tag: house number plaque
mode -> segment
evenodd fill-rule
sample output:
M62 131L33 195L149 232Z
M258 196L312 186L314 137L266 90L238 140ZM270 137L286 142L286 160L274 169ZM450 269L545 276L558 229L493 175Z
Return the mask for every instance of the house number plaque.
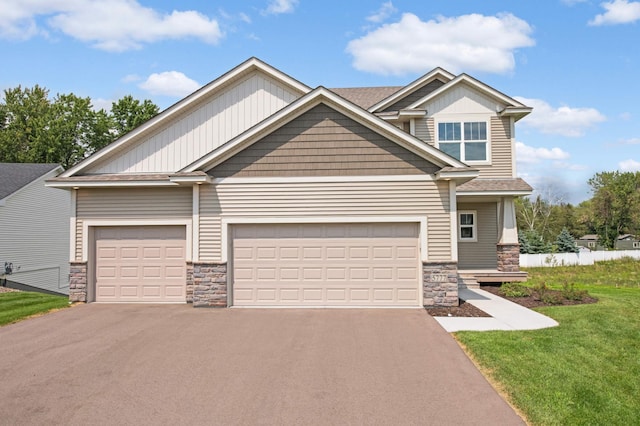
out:
M430 281L433 282L447 282L448 280L448 275L446 274L431 274L431 278Z

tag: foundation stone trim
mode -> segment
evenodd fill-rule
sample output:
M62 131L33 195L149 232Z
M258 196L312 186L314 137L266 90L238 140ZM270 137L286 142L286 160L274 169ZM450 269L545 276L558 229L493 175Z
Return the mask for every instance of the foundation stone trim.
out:
M497 267L498 271L505 272L520 272L519 263L519 244L503 243L498 243L497 246Z
M87 262L70 262L69 302L87 302Z
M438 262L434 263L426 262L423 265L423 305L426 307L439 306L450 307L459 305L458 286L458 266L457 262Z
M192 302L194 307L227 307L227 263L221 263L195 262L191 264L192 270L191 275L192 285ZM187 271L187 299L189 292L189 265Z

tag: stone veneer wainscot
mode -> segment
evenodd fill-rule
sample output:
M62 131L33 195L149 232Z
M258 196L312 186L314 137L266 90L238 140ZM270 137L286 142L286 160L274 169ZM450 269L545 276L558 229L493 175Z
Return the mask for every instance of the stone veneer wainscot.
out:
M87 302L87 262L70 262L70 272L69 295L70 302Z
M507 272L519 272L519 244L508 244L498 243L497 246L497 267L498 271Z
M438 263L423 263L423 305L428 307L431 306L443 306L447 307L459 305L458 290L458 283L457 262L440 262Z
M225 307L228 305L227 298L227 263L213 263L195 262L187 265L187 297L189 297L189 287L192 287L192 301L194 307ZM191 272L188 271L191 266Z

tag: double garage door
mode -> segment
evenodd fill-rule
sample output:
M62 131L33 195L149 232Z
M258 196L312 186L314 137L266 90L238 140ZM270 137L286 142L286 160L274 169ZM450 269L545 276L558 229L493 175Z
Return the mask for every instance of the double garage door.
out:
M267 225L237 225L233 227L233 304L237 306L419 306L420 266L418 235L418 223L373 223L369 224L297 224Z
M419 252L418 223L372 223L367 224L244 224L231 226L230 287L232 306L419 306L421 275ZM181 226L142 226L138 227L107 227L95 229L95 277L95 300L99 302L186 302L186 255L185 228Z

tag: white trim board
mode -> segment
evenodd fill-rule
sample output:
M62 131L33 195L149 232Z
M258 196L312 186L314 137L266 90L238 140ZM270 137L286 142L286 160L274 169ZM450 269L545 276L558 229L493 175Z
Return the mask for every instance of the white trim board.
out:
M89 254L89 228L94 227L112 227L135 226L179 226L181 225L186 227L185 233L186 245L186 262L192 261L193 234L192 229L192 219L84 219L82 225L83 229L82 240L82 262L88 262Z
M422 262L427 262L428 257L427 234L427 216L343 216L321 217L306 216L304 217L223 217L221 220L221 263L228 263L230 238L229 226L237 224L271 224L332 223L419 223L419 231L420 257Z

